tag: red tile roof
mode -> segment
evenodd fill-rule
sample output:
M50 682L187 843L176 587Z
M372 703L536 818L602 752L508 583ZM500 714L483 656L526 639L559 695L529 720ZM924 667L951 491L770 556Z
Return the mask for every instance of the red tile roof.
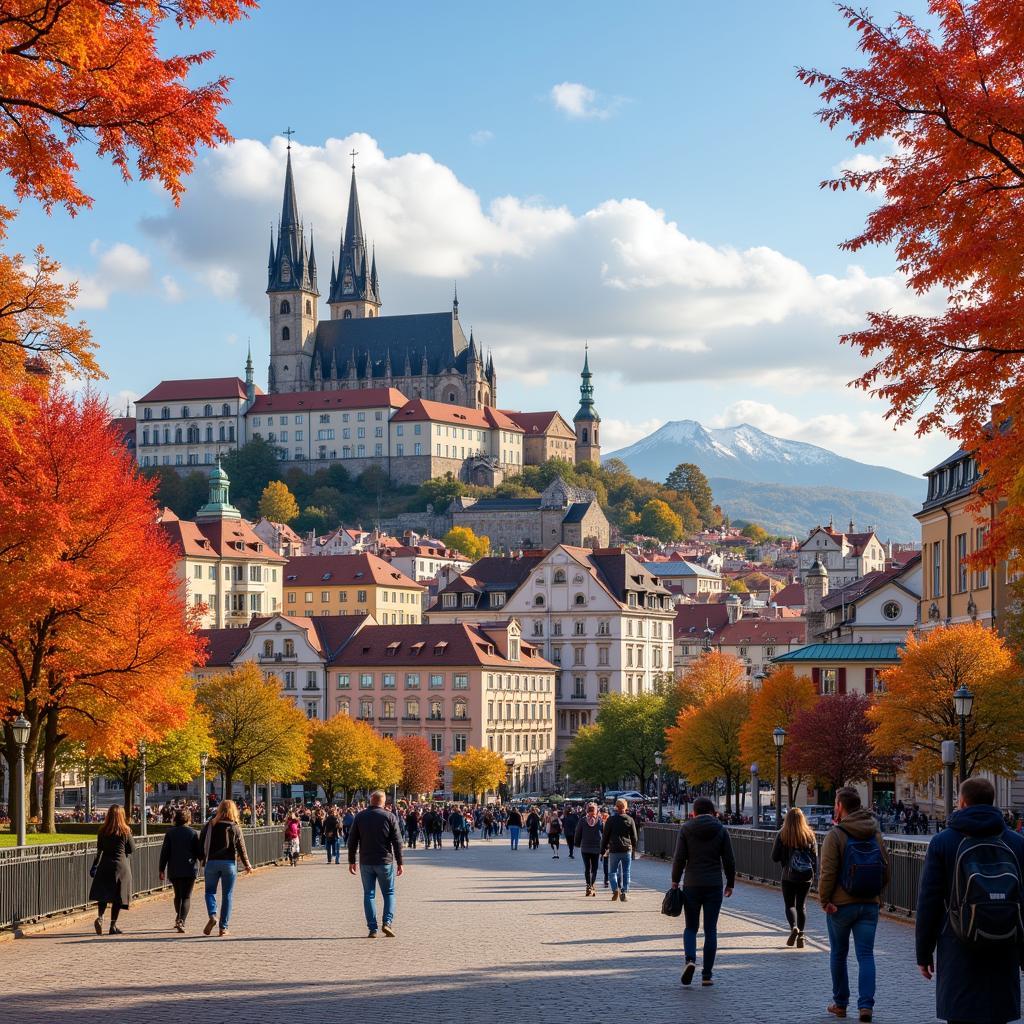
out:
M226 519L196 522L181 520L168 508L163 508L157 523L182 557L249 559L258 561L283 563L287 560L275 552L253 531L251 525L245 520ZM242 549L235 546L239 543L243 544Z
M162 381L155 388L138 400L135 404L147 402L200 400L219 398L246 398L245 382L237 377L221 377ZM257 395L263 395L262 390L257 386L256 391Z
M248 642L253 629L276 618L281 618L296 625L305 630L311 646L328 659L365 626L374 623L373 617L366 615L302 617L283 615L254 617L245 628L227 628L199 630L198 635L206 641L208 655L205 665L219 667L231 666Z
M370 585L400 587L422 590L421 586L378 556L368 553L345 555L301 556L288 559L284 572L284 587L308 587Z
M745 616L736 622L726 624L716 631L713 643L719 645L737 646L746 644L757 645L803 645L806 641L806 621L802 619L770 619L754 618Z
M236 629L220 628L218 629L206 629L197 631L199 637L206 642L206 650L207 656L204 664L208 667L221 667L230 666L249 638L249 630L245 628Z
M312 391L265 395L258 397L248 412L255 415L277 413L328 410L332 409L389 408L398 409L406 405L408 400L398 389L391 387L360 389L343 389L335 391Z
M674 636L677 640L684 639L702 639L704 629L709 626L716 631L728 623L728 611L724 604L681 604L677 606L674 627Z
M791 583L781 589L772 599L775 604L781 607L803 607L805 604L805 595L804 586L799 583Z
M480 410L422 399L413 399L394 415L392 422L411 422L422 421L441 422L476 428L489 429L497 428L522 434L523 429L505 414L499 410L489 407Z
M550 433L570 439L575 439L575 434L557 411L533 412L529 413L502 409L502 413L518 425L527 434L541 434Z

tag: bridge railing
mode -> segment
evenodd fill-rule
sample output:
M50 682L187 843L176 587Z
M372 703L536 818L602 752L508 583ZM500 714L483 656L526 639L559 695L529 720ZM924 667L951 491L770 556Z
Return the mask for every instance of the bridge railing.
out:
M45 917L81 910L89 905L90 869L95 856L96 844L94 840L89 842L73 842L0 849L0 930L10 930ZM159 859L163 836L133 837L134 852L131 861L134 897L170 888L170 882L159 880ZM279 826L243 829L247 850L252 866L268 865L284 859L283 829ZM311 829L303 828L300 835L300 852L308 855L312 851Z
M883 908L890 912L912 916L916 912L917 898L927 845L921 842L886 839L886 845L891 865L891 879L883 895ZM728 827L735 856L738 876L763 884L780 885L781 866L770 859L775 835L775 831L742 827ZM648 824L643 827L643 850L647 855L672 859L680 825ZM819 852L825 833L817 833Z

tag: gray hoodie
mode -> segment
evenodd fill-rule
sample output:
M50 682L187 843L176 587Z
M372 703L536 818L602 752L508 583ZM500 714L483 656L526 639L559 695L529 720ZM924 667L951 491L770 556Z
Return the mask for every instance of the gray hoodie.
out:
M735 883L735 860L728 831L712 814L699 815L680 827L672 864L671 879L673 886L682 880L684 887L721 887L724 870L726 888L733 888Z

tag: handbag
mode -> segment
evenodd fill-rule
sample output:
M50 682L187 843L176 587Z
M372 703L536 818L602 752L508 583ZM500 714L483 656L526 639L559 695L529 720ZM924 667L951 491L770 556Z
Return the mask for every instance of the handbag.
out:
M670 888L665 894L662 904L661 913L666 916L673 917L679 917L683 909L683 896L680 888Z

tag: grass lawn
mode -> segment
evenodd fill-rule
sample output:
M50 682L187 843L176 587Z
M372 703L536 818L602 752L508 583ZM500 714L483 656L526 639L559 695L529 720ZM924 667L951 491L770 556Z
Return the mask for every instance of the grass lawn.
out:
M29 833L26 838L28 845L35 845L68 842L79 842L91 840L95 841L94 837L67 834L45 833ZM16 846L16 835L9 832L0 832L0 848Z

